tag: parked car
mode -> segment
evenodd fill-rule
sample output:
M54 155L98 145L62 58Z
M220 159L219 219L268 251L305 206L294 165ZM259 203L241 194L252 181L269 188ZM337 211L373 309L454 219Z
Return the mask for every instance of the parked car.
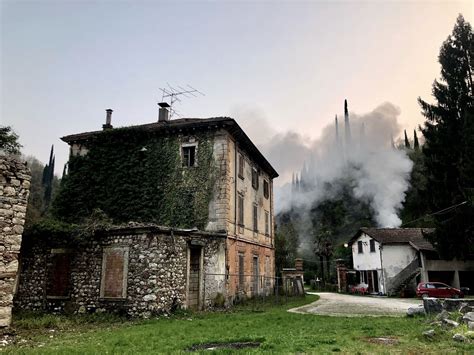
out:
M423 283L419 283L416 290L417 297L427 297L448 298L464 298L464 293L460 290L443 283L439 282L425 282Z

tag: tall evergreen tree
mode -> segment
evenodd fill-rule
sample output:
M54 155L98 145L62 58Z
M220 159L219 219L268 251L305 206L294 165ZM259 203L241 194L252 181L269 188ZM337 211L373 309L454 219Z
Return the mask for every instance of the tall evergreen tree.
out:
M451 206L459 206L435 215L437 231L431 238L438 250L443 256L468 258L474 254L474 227L472 222L474 218L473 196L474 184L474 146L473 142L474 124L474 86L473 82L474 58L474 35L470 24L459 14L452 33L442 45L439 56L441 67L441 79L434 82L432 91L436 102L431 104L419 98L419 102L426 120L422 132L425 138L423 149L427 174L427 185L430 192L427 196L432 212L443 210Z
M414 149L418 150L419 148L419 143L417 135L416 130L414 130Z
M50 153L49 162L45 167L43 171L43 175L42 182L44 189L44 202L46 206L49 206L50 202L51 202L53 182L54 178L55 159L54 152L54 145L52 145Z
M406 131L407 130L404 130L405 148L409 149L411 148L410 143L408 139L408 137Z

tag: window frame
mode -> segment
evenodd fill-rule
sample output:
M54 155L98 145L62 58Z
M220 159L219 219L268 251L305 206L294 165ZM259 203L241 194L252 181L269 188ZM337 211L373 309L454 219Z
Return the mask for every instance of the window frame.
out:
M265 210L265 234L266 236L270 236L270 215L269 211Z
M369 242L370 247L370 251L371 253L375 253L376 252L375 241L376 240L372 239Z
M245 254L243 253L238 253L238 268L239 266L238 275L238 285L239 289L243 290L244 289L245 281Z
M358 249L358 254L363 254L363 243L362 241L358 241L357 243Z
M193 143L181 143L180 154L183 168L190 168L197 167L198 165L198 146L197 142L193 142ZM191 166L190 162L191 163L190 159L186 159L185 149L194 150L193 159L193 163Z
M102 252L102 266L101 271L100 294L100 298L107 300L125 300L127 296L128 280L128 274L129 252L129 247L120 245L115 245L111 246L107 246L103 247ZM107 270L107 260L106 255L109 250L119 250L123 252L122 278L122 291L121 296L118 297L105 295L105 286Z

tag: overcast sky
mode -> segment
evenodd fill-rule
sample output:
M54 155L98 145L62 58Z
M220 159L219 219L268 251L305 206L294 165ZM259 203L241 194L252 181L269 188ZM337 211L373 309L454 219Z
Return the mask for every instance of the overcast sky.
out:
M58 174L67 160L68 146L58 138L68 134L100 129L105 119L105 108L114 108L112 125L121 126L157 121L157 103L161 98L159 88L167 85L193 85L207 96L184 100L175 108L185 117L233 116L258 143L268 132L259 125L265 118L275 132L294 131L313 139L318 137L322 128L343 110L343 99L348 98L350 111L363 115L387 100L400 108L402 125L411 130L424 121L416 100L419 95L430 100L432 81L440 75L437 58L441 44L451 32L459 12L472 23L474 17L472 1L409 1L401 2L379 1L305 1L206 2L190 1L1 1L1 60L0 125L11 125L20 136L24 152L46 163L51 144L55 145Z

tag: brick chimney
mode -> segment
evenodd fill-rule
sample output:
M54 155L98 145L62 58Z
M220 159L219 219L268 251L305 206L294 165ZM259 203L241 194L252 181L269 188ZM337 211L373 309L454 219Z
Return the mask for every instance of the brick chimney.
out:
M114 127L111 124L112 114L113 110L111 109L106 109L106 123L102 126L103 128L103 130L111 129Z
M162 103L158 103L159 107L160 107L159 112L158 122L168 122L169 120L169 109L167 109L171 106L169 104L165 102L160 102Z
M303 271L303 260L304 259L298 258L296 259L295 260L295 267L296 271Z

